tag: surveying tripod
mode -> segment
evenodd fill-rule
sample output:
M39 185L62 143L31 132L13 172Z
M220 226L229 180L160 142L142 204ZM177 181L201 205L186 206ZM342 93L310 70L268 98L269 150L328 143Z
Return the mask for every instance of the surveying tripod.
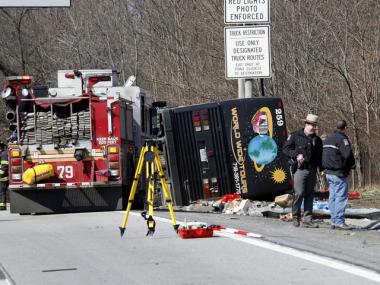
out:
M163 170L157 149L156 140L145 140L145 145L141 150L129 197L127 207L121 228L119 226L121 237L124 234L128 218L134 199L140 176L145 162L146 170L146 177L148 181L147 203L148 207L148 218L145 211L141 214L147 222L148 230L146 235L152 236L154 233L156 224L153 218L153 209L155 186L155 173L158 172L161 184L168 207L175 232L177 231L179 226L176 222L174 214L170 192L168 188Z

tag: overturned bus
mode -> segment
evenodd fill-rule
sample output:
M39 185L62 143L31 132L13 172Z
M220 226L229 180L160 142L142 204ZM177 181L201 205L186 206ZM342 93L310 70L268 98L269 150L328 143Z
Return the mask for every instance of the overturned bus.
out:
M281 98L269 97L263 98L249 98L164 109L161 113L164 138L164 152L166 160L167 175L172 189L174 204L179 205L185 205L200 199L211 199L228 194L239 193L243 198L258 199L270 199L291 189L291 178L286 157L282 153L282 147L287 138L287 134L283 104Z

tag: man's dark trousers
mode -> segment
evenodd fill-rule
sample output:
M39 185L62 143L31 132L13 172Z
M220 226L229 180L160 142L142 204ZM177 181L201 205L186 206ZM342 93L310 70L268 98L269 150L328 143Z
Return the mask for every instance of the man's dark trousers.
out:
M294 173L293 180L294 185L293 186L294 190L292 214L294 219L300 220L301 214L301 205L304 198L304 222L312 222L312 215L314 194L314 190L316 182L316 168L312 168L304 169L300 168Z

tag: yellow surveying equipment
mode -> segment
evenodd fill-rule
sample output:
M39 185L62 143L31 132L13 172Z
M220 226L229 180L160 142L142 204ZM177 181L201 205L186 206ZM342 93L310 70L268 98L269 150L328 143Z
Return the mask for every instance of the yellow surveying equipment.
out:
M121 228L119 226L121 237L124 234L128 218L134 199L140 176L145 162L146 170L146 177L148 181L147 203L148 207L148 217L145 210L142 214L143 218L147 221L148 231L146 235L152 236L154 233L156 224L153 218L153 209L155 186L155 174L158 173L161 185L163 190L170 214L174 229L177 233L179 225L176 222L174 214L171 196L166 181L156 144L157 140L145 140L145 145L141 150L129 197L127 207Z

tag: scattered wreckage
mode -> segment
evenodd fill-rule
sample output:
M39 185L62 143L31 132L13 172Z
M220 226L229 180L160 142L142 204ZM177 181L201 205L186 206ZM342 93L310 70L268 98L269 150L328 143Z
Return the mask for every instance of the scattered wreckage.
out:
M227 215L238 215L262 217L275 218L285 222L292 221L292 196L288 194L277 196L274 201L255 201L248 199L243 199L237 194L233 195L226 195L220 199L215 201L211 200L200 200L189 205L190 206L175 207L175 210L189 212L215 213L219 213ZM380 209L376 208L346 208L346 214L347 222L355 229L380 230ZM313 206L313 215L317 218L321 219L324 223L329 223L327 219L330 215L328 208L328 202L315 199Z

